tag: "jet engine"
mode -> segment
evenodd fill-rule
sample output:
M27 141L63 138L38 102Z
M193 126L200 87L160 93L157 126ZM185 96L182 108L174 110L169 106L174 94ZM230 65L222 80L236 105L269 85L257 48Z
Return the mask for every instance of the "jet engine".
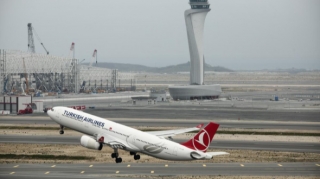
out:
M83 135L80 140L81 145L84 147L89 148L87 149L101 150L103 148L103 144L98 142L94 139L88 136L84 135Z

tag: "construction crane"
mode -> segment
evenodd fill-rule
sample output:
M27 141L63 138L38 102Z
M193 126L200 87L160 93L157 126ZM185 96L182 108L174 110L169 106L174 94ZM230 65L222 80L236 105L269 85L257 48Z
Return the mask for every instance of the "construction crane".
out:
M31 23L28 23L27 27L28 25L28 51L32 53L35 53L35 49L33 35L32 27Z
M73 60L75 56L75 44L76 43L72 42L69 53L68 57L70 57L71 52L73 52Z
M90 62L89 67L93 66L92 65L93 59L96 58L96 64L97 62L97 50L95 49L93 53L92 58Z
M27 78L28 75L26 69L25 61L23 57L23 62L24 72L26 73L24 73L26 85L26 88L25 93L28 94L29 94L29 90L28 77Z
M28 51L33 52L31 53L35 53L35 48L33 36L33 32L34 32L36 37L46 52L48 56L49 54L49 52L45 47L40 38L36 32L34 28L33 28L31 23L28 23Z

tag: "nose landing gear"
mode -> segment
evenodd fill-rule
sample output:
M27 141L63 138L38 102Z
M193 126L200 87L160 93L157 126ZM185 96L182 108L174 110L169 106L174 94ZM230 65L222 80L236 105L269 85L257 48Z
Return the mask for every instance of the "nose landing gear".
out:
M59 132L62 136L64 133L64 126L60 125L60 130Z

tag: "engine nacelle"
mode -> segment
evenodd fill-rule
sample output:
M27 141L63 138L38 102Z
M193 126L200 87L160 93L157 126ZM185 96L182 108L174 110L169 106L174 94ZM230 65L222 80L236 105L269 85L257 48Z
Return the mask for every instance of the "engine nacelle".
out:
M80 140L81 145L84 147L89 148L87 149L101 150L103 147L102 143L97 142L96 140L88 136L84 135L83 135Z

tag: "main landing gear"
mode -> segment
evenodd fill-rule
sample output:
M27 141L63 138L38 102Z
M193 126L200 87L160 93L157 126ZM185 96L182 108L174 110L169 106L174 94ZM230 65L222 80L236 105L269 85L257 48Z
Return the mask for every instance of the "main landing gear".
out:
M60 125L60 130L59 132L62 136L64 133L64 126Z
M135 152L130 152L130 155L134 155L134 160L139 160L140 159L140 155L139 155Z
M115 158L115 162L117 163L121 163L122 162L122 158L120 157L119 156L118 150L116 149L114 149L114 153L111 154L111 157L114 158Z

